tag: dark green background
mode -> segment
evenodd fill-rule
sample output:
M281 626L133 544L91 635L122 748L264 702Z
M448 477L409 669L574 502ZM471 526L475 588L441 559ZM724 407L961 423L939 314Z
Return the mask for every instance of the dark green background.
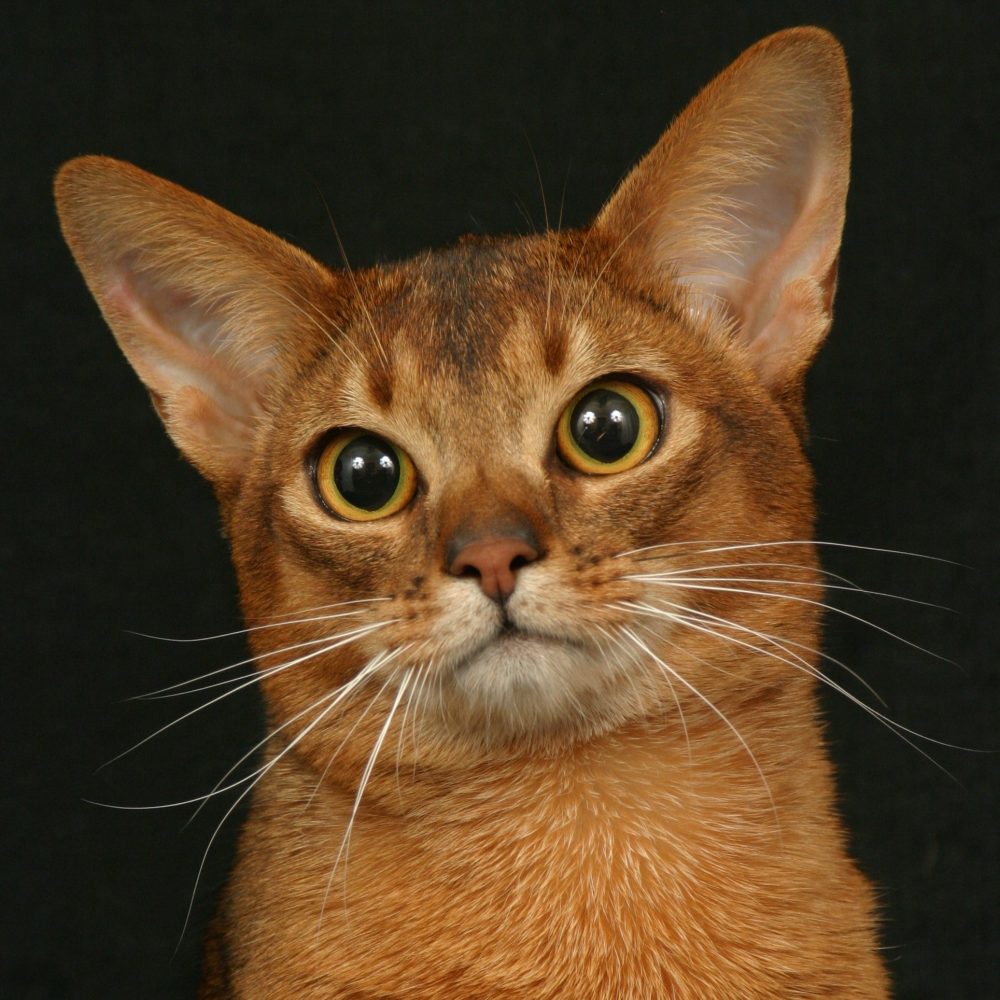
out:
M190 930L174 953L201 853L223 810L218 804L185 830L186 813L116 813L82 801L156 802L203 792L256 737L259 710L252 696L190 722L95 775L96 767L169 719L178 706L124 702L127 697L239 658L239 643L171 646L127 633L199 636L238 628L233 585L210 491L177 456L99 317L57 234L49 181L60 161L88 151L115 155L187 185L337 264L338 255L319 192L327 199L353 264L399 257L468 232L526 231L543 223L533 149L552 209L565 196L565 222L583 224L694 92L749 44L779 27L818 22L844 41L855 90L855 158L835 329L809 384L823 539L940 555L963 566L833 548L826 565L872 588L951 606L957 615L875 598L841 605L959 663L954 667L839 617L828 624L828 648L881 690L898 722L953 744L997 748L998 389L997 21L986 4L661 3L656 5L243 3L239 5L37 4L6 15L0 38L2 202L4 529L2 845L0 995L15 997L192 997L202 928L231 851L231 822L215 847ZM901 997L998 997L997 757L921 744L957 781L843 700L828 700L831 736L856 855L883 890L886 956Z

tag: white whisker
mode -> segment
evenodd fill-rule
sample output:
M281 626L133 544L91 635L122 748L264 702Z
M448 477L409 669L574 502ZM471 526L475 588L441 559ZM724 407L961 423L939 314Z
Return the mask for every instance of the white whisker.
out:
M171 643L184 644L201 643L244 635L254 632L302 624L334 620L339 618L352 616L363 613L364 608L335 614L276 621L223 633L203 637L183 638L166 637L133 631L127 633L142 638ZM351 601L331 605L328 607L336 607L363 602ZM317 608L309 610L322 610L322 608ZM382 598L372 600L388 600Z
M308 798L303 805L303 811L307 810L317 795L330 769L344 747L349 741L361 723L376 703L386 688L390 686L396 675L396 670L388 675L380 688L375 692L370 700L354 721L350 728L330 755L323 770L319 775ZM404 645L393 650L380 661L379 668L384 667L409 649L409 645Z
M419 754L417 725L422 711L421 701L430 698L430 686L426 683L436 670L437 661L434 656L425 665L426 669L415 685L414 704L414 709L411 720L411 743L413 750L413 774L415 775Z
M268 286L268 292L280 298L289 305L295 308L311 322L341 354L348 362L359 361L363 363L364 359L362 352L341 326L336 323L311 300L303 300L299 293L299 302L305 301L309 308L314 311L329 325L330 329L325 328L314 315L301 305L277 291L273 284ZM344 344L352 348L355 355L353 359L345 350L343 344L332 335L331 329L340 334ZM295 291L289 286L289 291Z
M668 573L656 574L632 574L624 576L623 579L652 582L687 583L734 583L771 584L827 590L853 592L865 596L890 599L925 607L952 612L950 608L934 603L891 593L869 590L856 585L842 586L822 582L802 581L765 577L687 576L678 571Z
M272 761L243 777L223 787L217 787L207 793L182 800L166 803L133 806L87 801L93 804L120 811L149 811L176 808L201 803L239 787L248 782L254 783L274 765ZM332 703L325 708L318 718L299 734L291 745L295 745L307 733L334 707L338 704L372 673L363 671L346 684L322 697L311 705L301 715L327 700L333 699ZM257 746L267 743L268 737ZM243 757L237 765L247 758ZM381 665L379 662L372 670ZM285 749L279 757L285 755Z
M342 841L329 876L327 882L320 914L318 932L321 927L329 892L333 878L339 866L341 858L344 857L344 876L345 894L347 890L347 868L351 834L364 792L370 779L372 772L396 711L406 691L413 673L412 668L404 669L404 675L392 704L377 737L362 774Z
M710 554L729 551L786 546L827 547L901 556L943 563L955 566L963 565L948 559L909 551L822 540L780 540L752 542L738 542L722 540L686 540L643 546L616 554L614 558L622 558L644 552L677 547L706 546L700 554Z
M257 671L250 675L245 675L194 688L187 686L234 669L300 649L323 644L343 637L359 637L395 622L399 619L391 619L381 622L373 623L345 632L301 642L274 650L258 654L191 679L141 695L135 696L129 700L160 700L167 698L179 697L236 683L241 680L255 679L259 680L283 669L284 665Z
M402 800L402 792L400 784L400 770L407 716L414 707L414 696L419 689L419 685L423 678L424 673L427 667L427 663L422 663L415 669L413 684L406 701L403 714L400 721L396 757L396 783L398 796Z
M774 569L813 570L825 578L836 580L853 589L862 589L858 584L848 578L819 566L811 567L802 563L773 561L752 561L730 562L691 567L683 565L671 570L662 570L657 574L665 577L695 573L706 573L721 570L759 568ZM637 562L663 561L665 557L661 555L650 555L631 560Z
M722 711L696 687L692 684L679 672L667 664L659 657L627 626L618 626L621 633L630 639L643 651L663 670L675 678L704 703L730 730L748 755L760 777L769 800L772 813L780 835L780 822L775 802L769 784L759 763L745 739L739 731Z
M259 771L255 780L248 785L234 801L227 810L213 832L203 853L196 875L195 881L178 944L182 941L190 920L199 883L211 849L222 827L242 801L274 766L279 762L313 729L320 723L339 702L335 700L320 711L315 719L306 727L284 749ZM351 686L351 691L365 673L366 667L345 687Z
M841 668L869 691L883 706L887 707L886 701L864 678L845 663L817 649L790 639L780 639L768 633L749 628L708 612L661 598L654 598L653 601L658 605L666 605L683 614L691 614L726 627L732 628L752 634L773 644L812 670L813 665L787 647L795 647L835 665Z
M655 617L661 617L749 650L774 659L811 676L846 698L889 729L942 772L954 780L954 776L936 760L909 739L904 733L914 737L946 748L966 750L970 749L932 738L902 725L869 705L814 667L802 665L756 645L717 631L700 622L686 616L649 609L644 609Z
M689 733L684 712L675 688L669 674L665 673L663 675L666 680L679 717L684 735L689 763L693 760ZM636 651L602 627L598 625L598 630L612 641L635 662L641 662L637 657ZM636 689L637 705L641 705L641 700ZM607 604L606 607L614 609L614 605Z
M600 284L601 279L616 257L637 232L661 209L657 206L639 219L626 233L615 246L610 253L594 279L587 293L584 297L574 318L572 326L576 327L588 303Z
M313 612L358 605L364 605L390 601L390 597L373 597L371 598L360 598L326 604L262 616L258 616L247 620L267 622L276 622L280 624L295 624L295 621L288 621L288 619L295 619L301 615L307 615ZM359 611L365 611L361 607Z
M874 629L924 654L953 666L958 666L953 661L900 636L887 629L859 616L830 604L800 596L726 586L713 586L682 583L672 580L647 580L648 583L682 589L712 592L725 592L776 599L805 604L819 608L844 616Z
M383 666L391 656L383 651L374 657L349 681L318 699L274 729L241 757L219 780L208 795L202 797L202 800L188 821L189 824L212 797L227 790L220 787L240 766L282 731L327 700L334 699L334 707L351 694Z
M100 767L99 771L125 756L133 752L141 746L194 715L247 687L258 683L260 677L256 675L231 689L190 710L171 722L161 727L126 750L112 758ZM360 638L362 634L366 635L386 623L380 623L376 626L367 627L363 633L353 633L321 648L267 671L268 676L295 666L330 652Z

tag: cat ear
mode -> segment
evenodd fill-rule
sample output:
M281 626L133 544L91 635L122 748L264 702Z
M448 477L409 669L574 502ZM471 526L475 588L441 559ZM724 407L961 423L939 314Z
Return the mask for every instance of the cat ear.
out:
M330 297L336 278L301 251L200 197L125 163L102 157L83 157L66 163L57 176L54 192L63 232L87 283L126 356L148 389L171 437L190 460L216 484L231 482L241 475L267 395L323 332L309 310L309 303Z
M622 184L595 221L595 227L623 245L623 256L643 272L642 280L682 287L686 308L722 317L746 352L761 381L792 413L801 406L802 378L829 327L849 173L850 95L843 50L832 36L817 28L799 28L778 33L754 45L700 93Z

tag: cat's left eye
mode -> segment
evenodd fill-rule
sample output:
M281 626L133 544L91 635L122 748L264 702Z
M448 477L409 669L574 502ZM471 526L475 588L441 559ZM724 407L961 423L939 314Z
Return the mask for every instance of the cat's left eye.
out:
M621 378L607 378L590 384L575 396L563 412L557 425L556 442L560 457L575 470L589 474L600 475L624 472L636 466L649 456L660 436L662 423L660 409L652 395L639 385Z
M369 521L387 517L403 509L411 501L416 489L416 473L412 462L406 453L382 437L360 429L348 429L336 433L323 444L313 467L314 484L323 505L336 516L352 521Z

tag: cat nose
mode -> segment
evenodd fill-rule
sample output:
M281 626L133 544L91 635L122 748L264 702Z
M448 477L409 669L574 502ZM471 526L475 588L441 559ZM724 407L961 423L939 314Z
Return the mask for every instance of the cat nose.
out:
M512 594L516 585L516 573L521 567L538 559L539 554L536 547L524 538L509 536L489 536L478 538L463 545L447 566L450 575L477 577L484 594L495 601L502 602Z

